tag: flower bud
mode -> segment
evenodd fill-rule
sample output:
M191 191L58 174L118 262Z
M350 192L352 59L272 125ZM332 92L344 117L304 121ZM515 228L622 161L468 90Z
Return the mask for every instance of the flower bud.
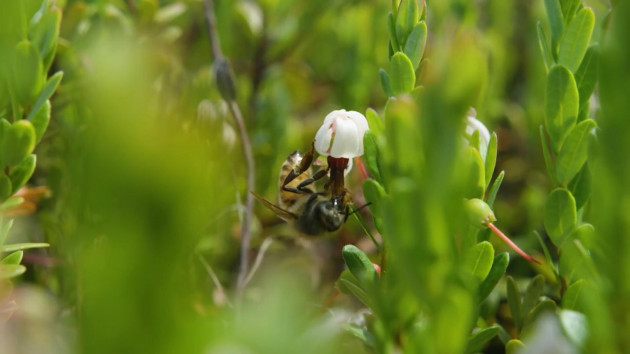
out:
M476 198L465 200L464 205L464 209L467 217L470 222L474 225L480 228L485 228L490 223L496 221L496 217L490 207L483 200Z

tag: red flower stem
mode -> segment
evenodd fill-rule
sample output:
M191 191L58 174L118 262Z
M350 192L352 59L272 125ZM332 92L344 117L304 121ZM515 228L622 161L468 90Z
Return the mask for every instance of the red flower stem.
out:
M359 157L355 157L354 159L364 180L368 178L368 174L366 170L364 165Z
M500 230L493 224L491 223L487 223L487 226L498 236L504 241L519 254L529 261L540 265L541 263L534 258L530 256L522 250L513 242Z

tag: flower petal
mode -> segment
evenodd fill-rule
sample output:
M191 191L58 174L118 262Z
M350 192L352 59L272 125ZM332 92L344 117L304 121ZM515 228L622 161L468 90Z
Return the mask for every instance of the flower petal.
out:
M314 142L314 146L317 152L322 155L326 155L326 156L330 154L332 136L333 134L333 130L330 123L322 125L316 134Z
M356 123L352 120L346 117L335 120L333 128L335 134L330 152L330 156L337 158L352 158L359 155L362 149L361 145L358 138L359 132Z

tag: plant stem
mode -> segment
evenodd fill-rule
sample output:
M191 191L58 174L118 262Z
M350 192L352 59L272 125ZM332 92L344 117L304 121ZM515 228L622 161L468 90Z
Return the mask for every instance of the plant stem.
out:
M504 241L519 254L531 262L535 263L539 265L541 264L540 262L531 256L526 253L522 250L513 242L500 230L492 223L488 223L487 226L498 236Z
M236 289L236 302L239 303L245 288L249 265L249 256L251 232L251 222L253 215L253 197L251 193L246 193L245 215L241 227L241 239L240 262L238 273ZM235 99L227 100L229 110L237 125L247 165L247 189L250 191L254 190L255 168L254 160L251 145L242 113ZM221 49L215 21L213 0L204 0L205 14L214 61L225 60Z

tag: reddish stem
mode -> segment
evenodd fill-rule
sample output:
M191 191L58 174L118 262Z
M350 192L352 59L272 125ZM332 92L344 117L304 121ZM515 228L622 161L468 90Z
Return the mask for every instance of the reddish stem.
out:
M355 163L358 167L361 174L364 180L368 178L368 174L364 165L359 157L355 157L354 159Z
M340 293L338 289L335 289L332 295L328 297L324 303L322 305L320 309L320 314L324 313L325 311L330 305L334 300Z
M504 241L519 254L529 261L540 265L541 263L537 260L534 258L530 256L522 250L513 242L500 230L493 224L491 223L487 223L487 226L498 236Z

